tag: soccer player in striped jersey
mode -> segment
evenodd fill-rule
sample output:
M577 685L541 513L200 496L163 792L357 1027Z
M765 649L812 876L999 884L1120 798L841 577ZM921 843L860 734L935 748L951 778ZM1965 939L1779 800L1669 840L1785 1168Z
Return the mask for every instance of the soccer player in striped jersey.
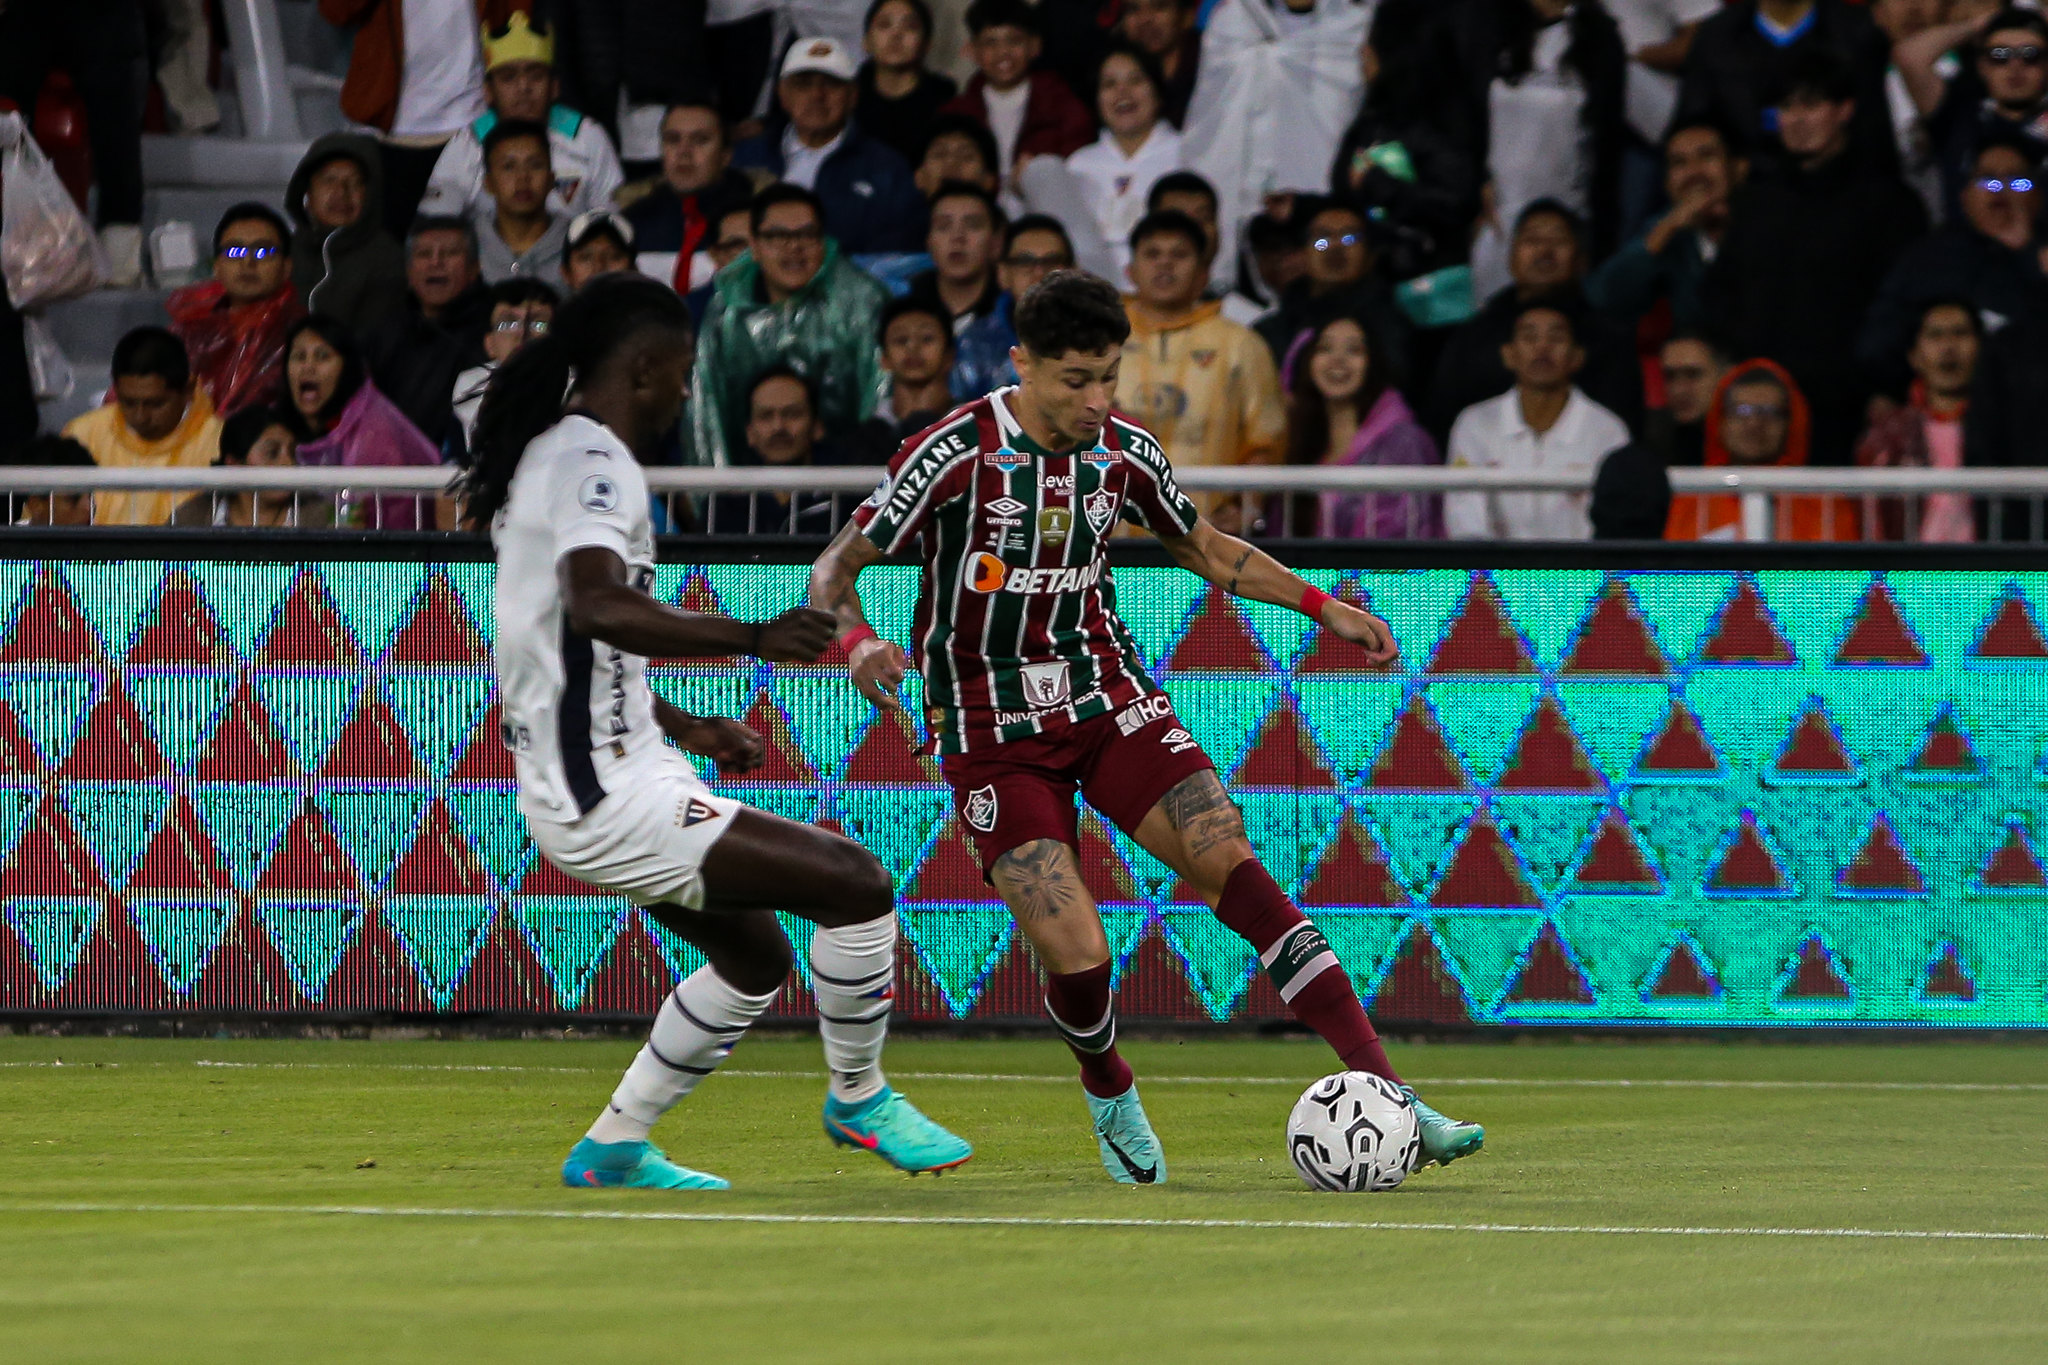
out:
M726 1181L672 1162L648 1141L652 1125L721 1063L787 978L793 952L772 911L784 909L816 924L808 951L830 1079L822 1122L835 1144L866 1148L904 1171L947 1170L972 1156L968 1144L922 1115L887 1084L879 1064L892 1001L897 930L890 877L872 855L847 839L712 794L680 750L738 772L760 765L762 738L737 721L689 714L654 695L645 676L648 656L711 658L744 654L779 662L815 661L833 637L830 616L801 607L759 624L673 609L650 596L655 567L648 494L639 463L674 425L685 393L692 351L688 308L669 287L636 275L598 278L558 311L551 332L501 364L484 399L463 491L467 522L490 528L497 558L495 655L505 744L514 752L521 811L541 852L570 875L621 894L706 957L663 1001L647 1043L562 1169L565 1185L680 1189L726 1188Z
M1078 864L1076 793L1202 894L1223 924L1249 941L1290 1010L1331 1045L1346 1066L1400 1083L1347 976L1326 941L1261 865L1213 765L1143 667L1132 635L1117 614L1105 543L1121 520L1156 535L1179 564L1233 595L1298 609L1324 629L1359 644L1375 662L1392 661L1398 650L1384 622L1313 587L1261 551L1208 525L1181 491L1156 438L1112 409L1129 324L1117 290L1093 276L1062 270L1035 287L1016 310L1018 383L960 408L901 447L885 479L812 570L810 604L834 613L856 686L874 703L893 708L910 661L899 644L879 638L864 617L855 584L863 567L913 549L924 565L914 644L934 746L985 870L1045 967L1048 1011L1077 1060L1103 1166L1117 1182L1151 1184L1166 1179L1166 1162L1116 1042L1109 944ZM1440 1115L1404 1085L1420 1121L1425 1162L1448 1162L1480 1150L1484 1130Z

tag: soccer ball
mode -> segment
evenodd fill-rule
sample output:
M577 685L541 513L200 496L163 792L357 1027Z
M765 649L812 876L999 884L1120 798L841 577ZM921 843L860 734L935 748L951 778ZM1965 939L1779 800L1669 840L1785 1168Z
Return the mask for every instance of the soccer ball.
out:
M1391 1082L1370 1073L1353 1071L1329 1075L1307 1088L1293 1108L1287 1124L1288 1152L1298 1173L1312 1189L1323 1191L1384 1191L1394 1189L1416 1165L1420 1156L1419 1127L1409 1099Z

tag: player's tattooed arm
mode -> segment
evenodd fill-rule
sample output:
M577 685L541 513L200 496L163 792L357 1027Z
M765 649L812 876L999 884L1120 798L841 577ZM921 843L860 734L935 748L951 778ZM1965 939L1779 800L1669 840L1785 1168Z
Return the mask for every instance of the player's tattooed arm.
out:
M903 709L897 690L908 672L909 660L899 645L874 635L861 607L856 585L861 570L885 557L882 550L856 525L849 521L813 567L808 598L812 607L832 614L837 635L843 640L850 634L861 635L849 647L849 673L858 690L877 706L899 710Z
M1088 911L1094 906L1081 878L1071 849L1056 839L1038 839L999 856L991 870L991 878L1021 925L1059 918L1063 912Z
M577 634L644 657L697 658L747 654L777 662L812 662L832 640L832 619L825 613L797 607L765 622L751 623L716 615L683 611L659 601L634 584L627 565L615 551L587 546L565 554L557 564L558 583L569 628Z
M1187 536L1160 536L1161 541L1178 564L1234 596L1301 610L1311 585L1265 552L1237 537L1224 533L1202 518ZM1317 623L1332 633L1361 645L1372 662L1385 664L1398 656L1398 646L1385 621L1348 603L1323 597L1315 610Z

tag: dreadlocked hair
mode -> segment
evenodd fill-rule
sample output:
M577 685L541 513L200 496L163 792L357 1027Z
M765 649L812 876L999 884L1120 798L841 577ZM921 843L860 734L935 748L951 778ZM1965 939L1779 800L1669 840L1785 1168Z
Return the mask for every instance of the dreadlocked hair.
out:
M496 369L483 399L471 445L472 463L458 485L466 525L485 530L508 498L509 485L529 444L561 419L565 396L578 376L593 377L641 330L654 327L688 335L692 325L687 305L670 287L643 275L621 273L597 277L557 309L547 334L529 341Z

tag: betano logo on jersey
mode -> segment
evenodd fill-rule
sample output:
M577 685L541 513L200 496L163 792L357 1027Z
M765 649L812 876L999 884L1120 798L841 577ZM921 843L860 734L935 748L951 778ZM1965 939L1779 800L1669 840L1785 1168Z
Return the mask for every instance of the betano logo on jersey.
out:
M1102 575L1105 562L1099 559L1087 565L1049 568L1032 568L1008 565L993 553L979 552L968 558L966 565L967 585L977 593L1052 594L1078 591L1096 586Z

